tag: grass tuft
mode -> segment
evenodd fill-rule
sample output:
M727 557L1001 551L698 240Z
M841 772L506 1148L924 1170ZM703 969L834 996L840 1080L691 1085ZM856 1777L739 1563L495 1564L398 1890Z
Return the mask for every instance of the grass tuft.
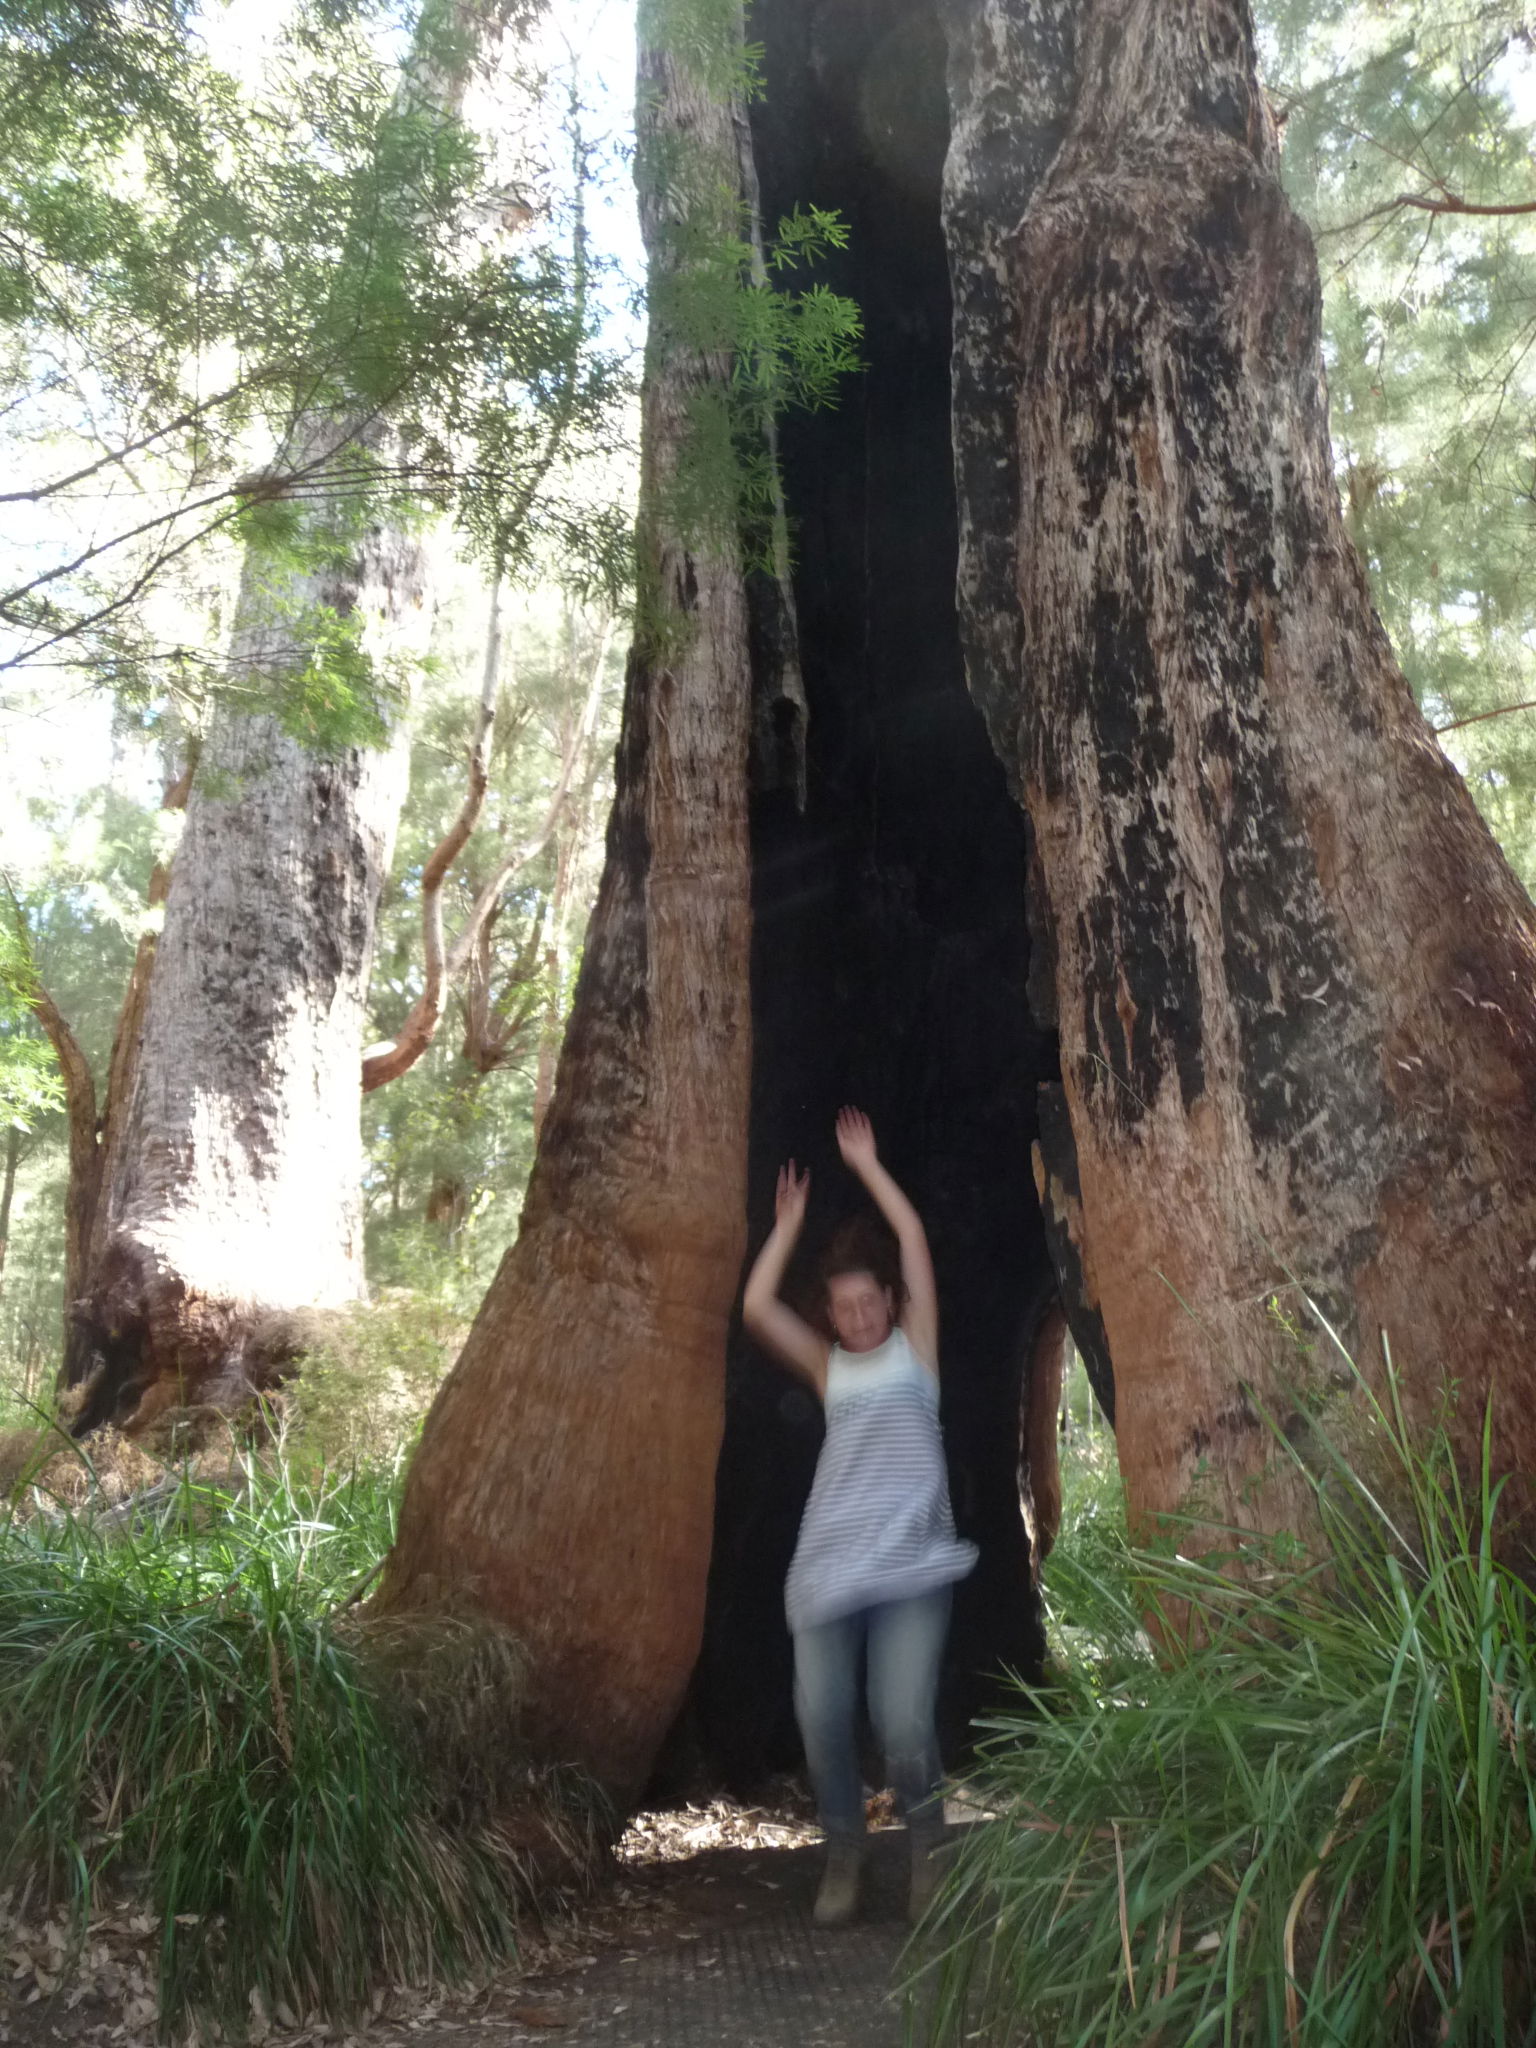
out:
M394 1983L454 1982L514 1951L519 1919L550 1884L584 1878L600 1853L601 1817L585 1785L531 1768L517 1734L523 1659L504 1631L466 1620L375 1623L351 1602L389 1541L394 1493L387 1476L330 1477L247 1463L238 1492L186 1481L140 1523L35 1514L0 1524L0 1887L15 1887L19 1905L69 1909L82 1931L107 1892L128 1891L158 1916L162 2025L207 2018L234 2032L250 2021L353 2018Z
M921 2004L936 2043L1026 2037L1039 2048L1218 2043L1273 2048L1416 2048L1419 2043L1530 2044L1536 2037L1536 1608L1530 1588L1492 1553L1496 1490L1486 1469L1467 1486L1442 1431L1415 1441L1391 1393L1373 1412L1373 1436L1393 1482L1368 1484L1335 1452L1314 1477L1322 1542L1305 1556L1296 1543L1192 1527L1184 1554L1115 1551L1098 1530L1087 1558L1065 1541L1046 1570L1071 1613L1078 1653L1063 1660L1055 1685L994 1722L978 1781L996 1819L972 1828L933 1922ZM1164 1651L1157 1659L1139 1623L1148 1612Z

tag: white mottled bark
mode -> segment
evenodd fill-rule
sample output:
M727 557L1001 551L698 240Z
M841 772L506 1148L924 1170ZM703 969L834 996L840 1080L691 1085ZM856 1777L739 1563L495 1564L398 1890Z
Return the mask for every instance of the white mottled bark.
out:
M237 1400L291 1350L293 1311L344 1306L363 1291L358 1073L376 905L389 860L409 764L402 744L318 754L299 744L271 714L219 708L210 723L172 875L143 1023L137 1070L114 1151L98 1256L81 1319L102 1374L91 1413L132 1419L145 1401ZM431 616L428 568L420 538L381 524L362 536L348 565L328 575L284 579L279 608L258 560L247 567L229 660L239 680L253 691L303 657L281 613L317 601L364 620L363 647L386 667L425 654ZM335 423L314 423L316 449L340 437Z
M362 627L361 648L384 687L386 745L320 754L303 747L271 713L221 700L213 711L174 868L138 1044L122 1048L132 1088L116 1122L88 1289L73 1305L67 1374L93 1381L80 1426L111 1419L140 1427L168 1404L240 1401L295 1350L297 1311L341 1307L363 1293L359 1072L375 913L407 780L402 721L413 667L427 651L432 611L430 550L414 523L373 521L324 570L276 570L249 556L228 661L231 681L254 705L310 658L303 622L317 605ZM387 412L360 404L299 418L269 473L271 493L300 501L312 534L350 521L359 463L387 476L404 466L399 435ZM396 113L457 119L480 55L515 16L526 23L538 9L519 0L440 0L423 10L396 96ZM384 231L404 236L416 230L411 193L389 195Z

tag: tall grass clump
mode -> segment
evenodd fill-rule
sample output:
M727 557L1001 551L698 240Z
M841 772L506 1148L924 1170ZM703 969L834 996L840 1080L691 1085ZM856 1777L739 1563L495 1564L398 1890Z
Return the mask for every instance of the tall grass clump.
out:
M1037 2048L1224 2043L1269 2048L1405 2048L1418 2043L1512 2044L1536 2042L1536 1606L1529 1586L1492 1553L1496 1486L1463 1480L1443 1430L1415 1437L1389 1380L1385 1407L1362 1389L1372 1440L1351 1463L1321 1438L1308 1449L1318 1528L1308 1547L1191 1525L1177 1554L1127 1551L1125 1567L1098 1575L1067 1557L1071 1606L1082 1637L1105 1646L1101 1660L1066 1659L1057 1685L994 1723L980 1776L994 1819L972 1829L933 1923L923 2005L937 2041L1026 2038ZM1151 1614L1158 1655L1138 1623Z
M335 1479L247 1462L238 1491L183 1483L146 1524L39 1515L0 1524L0 1881L28 1904L71 1909L82 1927L105 1897L130 1896L157 1916L162 2024L207 2017L237 2029L249 2020L353 2017L392 1984L456 1980L513 1950L518 1922L542 1884L582 1874L596 1854L598 1813L582 1787L532 1770L516 1736L522 1661L504 1632L448 1617L426 1624L368 1622L350 1602L389 1540L393 1494L387 1475Z

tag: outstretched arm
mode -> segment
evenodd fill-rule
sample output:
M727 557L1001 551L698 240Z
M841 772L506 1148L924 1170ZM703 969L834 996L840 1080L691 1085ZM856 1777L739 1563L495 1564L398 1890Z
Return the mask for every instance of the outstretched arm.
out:
M778 1176L775 1199L776 1221L748 1277L743 1300L743 1320L748 1332L783 1363L810 1381L821 1396L825 1392L830 1345L779 1298L778 1290L803 1223L809 1187L809 1172L797 1176L792 1159Z
M938 1372L938 1303L931 1256L923 1224L914 1206L879 1160L870 1118L857 1109L845 1106L838 1114L836 1130L839 1149L846 1164L858 1175L897 1237L906 1301L899 1322L918 1357L934 1372Z

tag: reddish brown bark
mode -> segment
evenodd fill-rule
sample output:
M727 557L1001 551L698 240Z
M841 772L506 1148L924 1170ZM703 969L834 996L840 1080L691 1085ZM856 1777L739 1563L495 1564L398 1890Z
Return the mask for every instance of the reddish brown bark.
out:
M1327 1344L1305 1356L1269 1308L1307 1289L1373 1373L1388 1339L1417 1421L1428 1422L1447 1383L1460 1387L1455 1426L1470 1457L1489 1401L1497 1471L1535 1474L1536 930L1532 909L1409 695L1342 526L1327 431L1315 253L1279 187L1273 126L1255 78L1251 19L1239 0L1093 0L1031 11L1077 30L1070 124L1014 238L997 245L1018 411L1002 425L1012 451L1016 540L1006 584L970 535L972 677L1036 830L1042 923L1052 947L1069 1142L1042 1134L1113 1359L1120 1457L1139 1520L1203 1494L1224 1514L1276 1523L1292 1512L1259 1407L1300 1431L1300 1397L1326 1396L1334 1379ZM1012 634L1017 666L985 658Z
M406 1073L429 1047L442 1013L446 992L466 948L474 946L478 932L471 927L459 935L452 960L445 957L441 901L443 885L479 821L488 787L490 753L495 724L500 668L500 581L493 585L480 699L474 735L468 753L465 795L458 813L427 861L420 882L423 929L423 987L392 1043L364 1054L362 1070L362 1090L366 1093Z
M643 413L640 630L630 659L607 861L521 1229L429 1418L409 1480L382 1598L393 1607L469 1601L513 1627L531 1654L529 1728L542 1751L586 1765L621 1807L638 1793L698 1653L708 1562L727 1323L743 1250L749 923L745 780L749 696L741 570L729 547L703 548L678 529L673 489L702 396L725 389L731 352L653 329ZM735 157L730 109L677 58L641 49L642 211L656 285L674 279L688 255L678 209L716 236L734 219Z
M1048 1307L1034 1336L1024 1378L1025 1408L1021 1431L1021 1486L1028 1505L1032 1563L1036 1574L1056 1542L1062 1515L1062 1494L1059 1455L1059 1426L1068 1326L1059 1303Z
M441 887L472 832L483 807L494 711L495 654L500 635L494 620L479 721L471 751L466 802L424 869L422 884L425 977L423 989L392 1044L372 1050L364 1057L362 1084L365 1093L404 1075L426 1051L435 1035L449 987L471 967L507 888L544 850L560 824L578 768L592 748L607 662L609 632L603 631L584 701L563 734L561 765L542 820L529 837L505 853L479 891L451 947L445 951L441 915Z

